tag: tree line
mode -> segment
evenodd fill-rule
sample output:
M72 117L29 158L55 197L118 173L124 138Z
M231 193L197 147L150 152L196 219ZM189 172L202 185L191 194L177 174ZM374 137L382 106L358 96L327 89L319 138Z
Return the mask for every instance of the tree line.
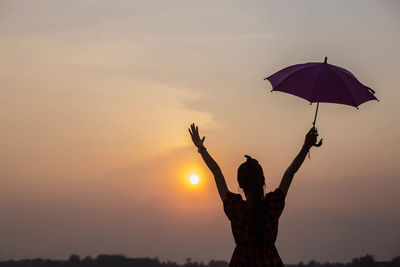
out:
M157 258L129 258L123 255L111 255L103 254L99 255L95 258L87 257L81 259L78 255L72 254L68 260L56 260L36 258L37 259L10 260L0 262L0 267L228 267L228 262L224 261L218 261L212 260L208 263L192 261L189 257L184 264L179 264L170 261L162 262ZM394 258L390 261L376 261L374 256L367 253L366 255L358 258L354 258L350 263L335 263L325 262L321 263L313 260L306 263L300 262L297 264L287 264L286 267L400 267L400 256Z

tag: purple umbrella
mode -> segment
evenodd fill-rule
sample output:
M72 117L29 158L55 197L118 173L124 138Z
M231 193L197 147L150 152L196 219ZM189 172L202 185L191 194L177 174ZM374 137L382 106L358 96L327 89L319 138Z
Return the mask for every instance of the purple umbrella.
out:
M367 101L374 100L379 100L374 96L375 92L370 88L360 83L355 76L346 69L336 66L327 63L327 56L323 62L312 62L290 66L279 71L266 78L272 85L274 91L279 91L291 94L305 99L312 103L317 102L316 110L313 125L315 127L319 104L320 102L335 103L353 106L357 108L361 104Z

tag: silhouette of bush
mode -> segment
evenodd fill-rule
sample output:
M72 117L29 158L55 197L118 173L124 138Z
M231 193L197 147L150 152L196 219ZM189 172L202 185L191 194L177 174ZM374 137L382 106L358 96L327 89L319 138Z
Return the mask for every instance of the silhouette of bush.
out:
M393 258L390 262L390 266L394 266L392 267L396 266L396 267L400 266L400 256Z
M373 255L369 254L366 254L366 255L359 258L354 258L352 261L352 267L373 267L377 266L377 264L375 260Z

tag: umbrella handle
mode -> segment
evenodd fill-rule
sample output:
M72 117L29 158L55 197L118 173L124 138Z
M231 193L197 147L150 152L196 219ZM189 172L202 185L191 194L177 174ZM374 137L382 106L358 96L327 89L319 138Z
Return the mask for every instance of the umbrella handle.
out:
M321 138L319 142L313 145L316 147L320 147L323 143L323 138Z

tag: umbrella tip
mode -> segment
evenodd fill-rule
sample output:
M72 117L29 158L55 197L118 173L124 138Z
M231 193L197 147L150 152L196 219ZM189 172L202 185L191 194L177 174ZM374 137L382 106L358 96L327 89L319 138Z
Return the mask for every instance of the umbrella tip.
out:
M327 63L327 57L325 57L324 62L325 63Z

